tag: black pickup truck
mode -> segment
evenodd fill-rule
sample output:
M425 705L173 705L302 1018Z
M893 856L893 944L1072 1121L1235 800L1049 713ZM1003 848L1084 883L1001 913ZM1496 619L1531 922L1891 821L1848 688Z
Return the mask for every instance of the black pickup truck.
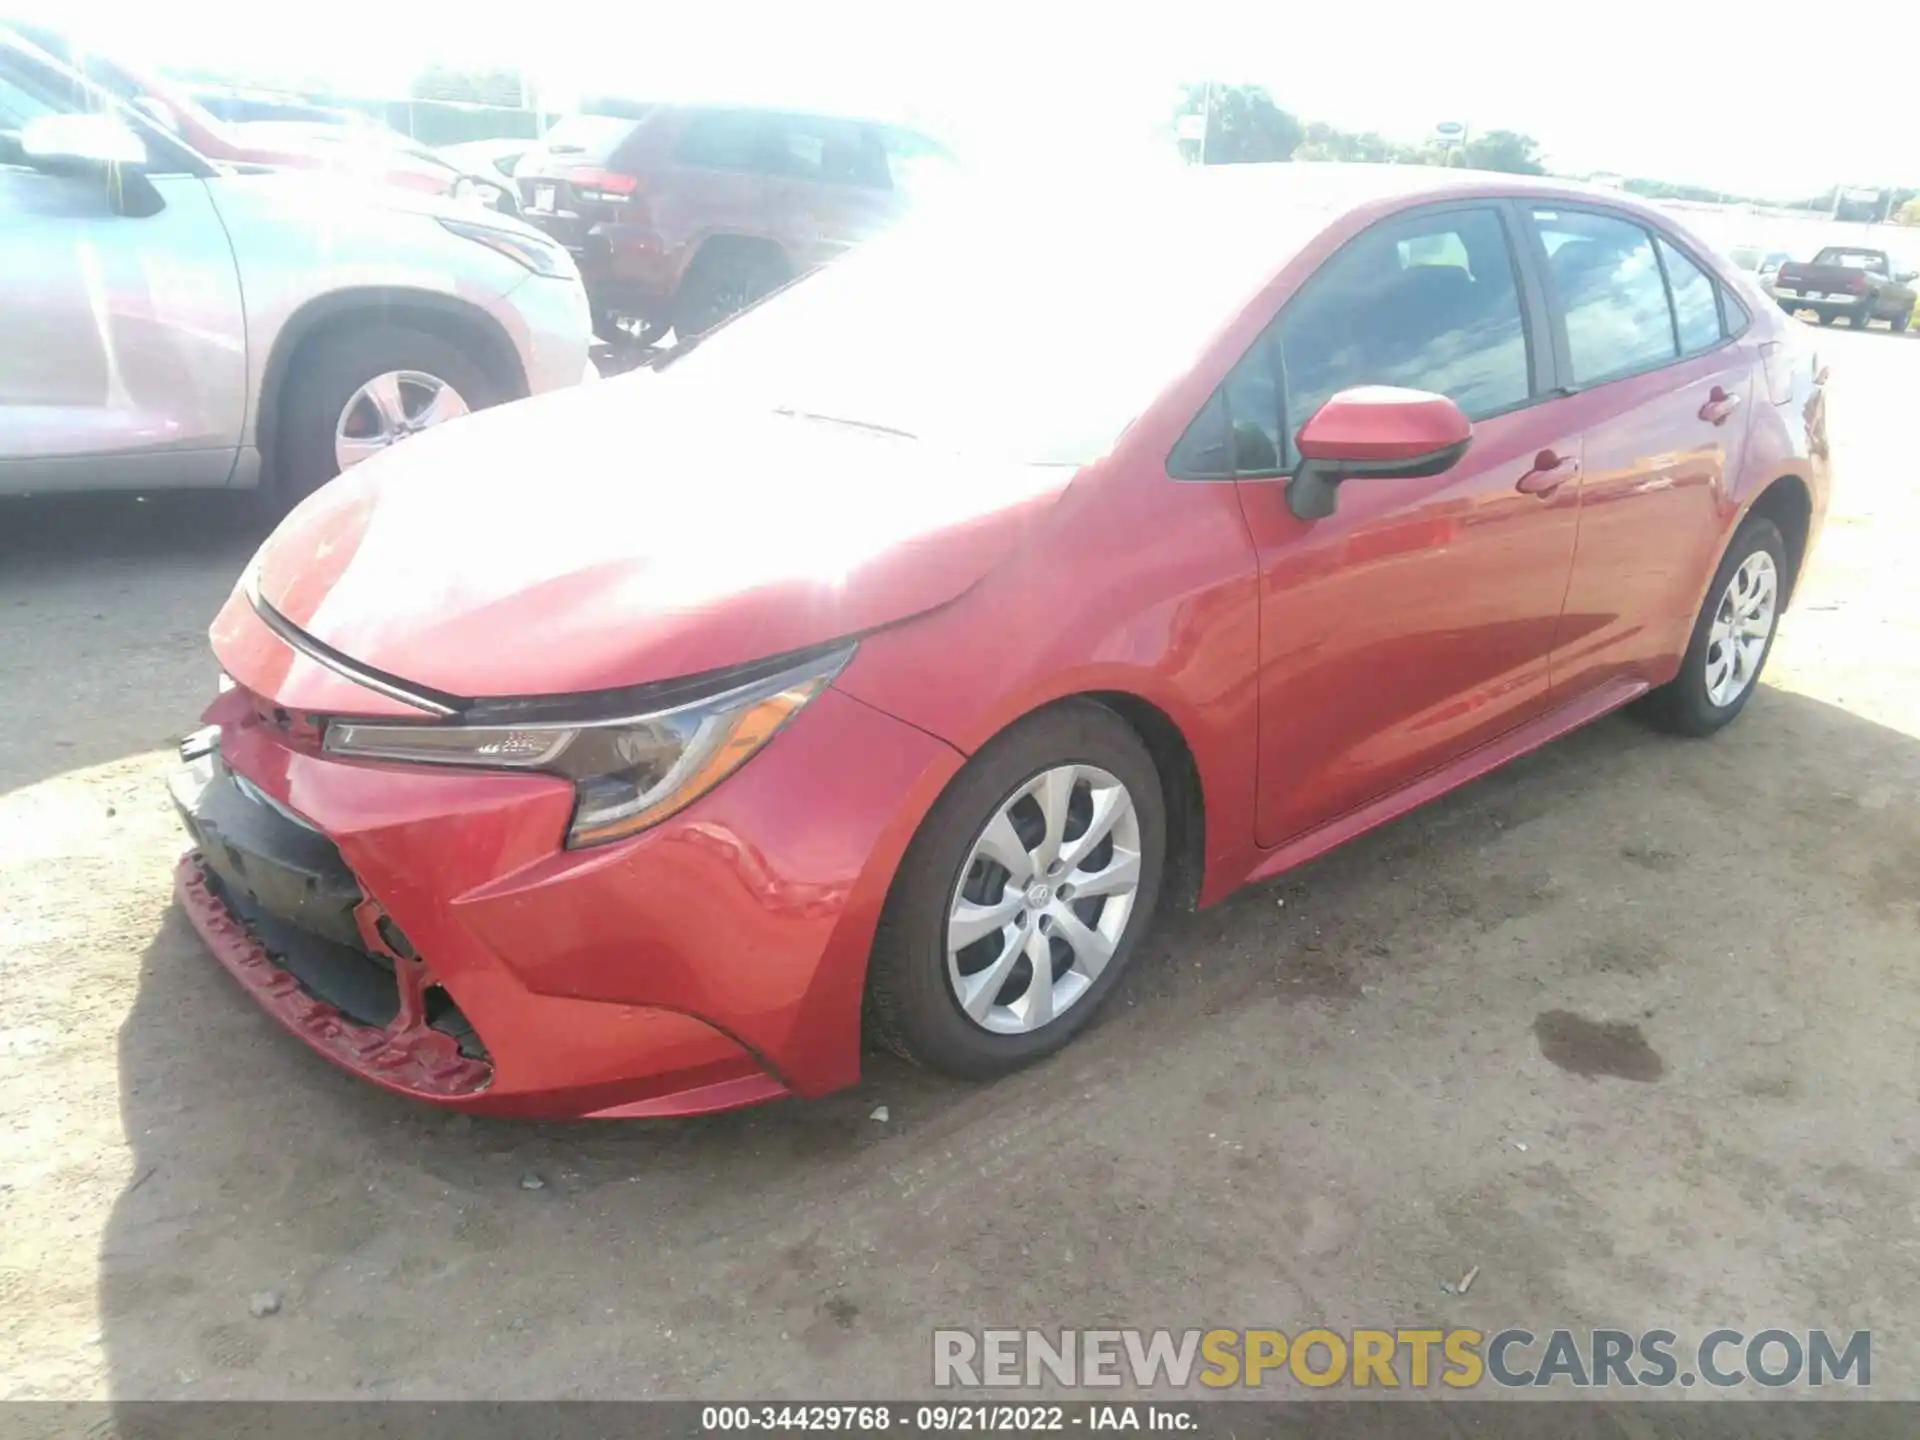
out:
M1820 249L1811 262L1787 262L1780 267L1772 285L1780 306L1790 313L1811 309L1824 326L1845 315L1855 329L1864 329L1872 319L1885 319L1893 330L1906 331L1914 315L1916 293L1912 286L1917 274L1911 269L1896 270L1888 254L1880 250L1838 246Z

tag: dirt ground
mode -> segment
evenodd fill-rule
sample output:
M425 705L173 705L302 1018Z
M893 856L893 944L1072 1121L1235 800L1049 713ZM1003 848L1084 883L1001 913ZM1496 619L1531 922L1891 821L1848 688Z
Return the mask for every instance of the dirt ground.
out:
M987 1089L946 1083L876 1057L856 1092L684 1123L543 1126L453 1119L373 1092L274 1029L204 953L169 899L169 868L182 843L160 777L214 684L203 630L254 542L208 502L17 504L0 514L0 1394L13 1397L883 1396L926 1392L934 1325L1658 1327L1873 1329L1875 1393L1920 1398L1920 1116L1914 1031L1920 1003L1920 506L1909 446L1920 344L1828 331L1841 490L1821 551L1759 694L1738 726L1712 742L1681 743L1613 718L1288 877L1203 914L1166 919L1104 1022L1057 1060ZM1467 1296L1441 1288L1479 1265Z

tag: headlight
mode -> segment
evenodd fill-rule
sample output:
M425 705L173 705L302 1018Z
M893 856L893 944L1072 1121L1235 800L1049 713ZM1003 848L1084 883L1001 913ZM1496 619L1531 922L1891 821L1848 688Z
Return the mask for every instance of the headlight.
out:
M554 278L574 278L578 271L566 249L535 237L481 223L439 216L439 223L450 232L489 247L537 274Z
M766 677L646 715L580 724L477 725L328 723L323 749L344 757L548 772L567 777L575 784L576 802L567 837L568 847L592 846L628 836L665 820L712 789L770 741L844 666L855 648L849 645Z

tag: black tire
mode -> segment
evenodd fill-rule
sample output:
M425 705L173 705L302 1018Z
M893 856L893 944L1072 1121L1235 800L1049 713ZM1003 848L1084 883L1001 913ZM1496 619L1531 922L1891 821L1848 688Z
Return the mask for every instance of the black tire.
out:
M1914 313L1914 307L1910 307L1898 317L1889 321L1890 330L1896 333L1907 331L1913 319Z
M1837 317L1834 312L1826 310L1815 310L1814 312L1818 325L1829 326L1834 323Z
M473 411L504 399L496 382L446 340L426 332L392 324L372 324L332 331L313 341L295 356L281 390L280 416L270 483L271 503L287 509L339 473L334 444L336 427L351 398L369 380L391 371L415 371L438 378L453 388Z
M1783 537L1773 521L1763 516L1751 516L1738 529L1711 582L1678 674L1672 681L1647 695L1639 705L1641 713L1653 724L1672 733L1697 737L1712 734L1736 718L1756 691L1771 651L1792 584ZM1774 621L1753 676L1742 691L1725 705L1715 705L1708 696L1707 671L1711 629L1719 606L1736 571L1756 552L1764 550L1773 558L1777 579Z
M1866 330L1874 317L1870 304L1854 312L1851 316L1851 327L1856 330Z
M1091 1022L1125 970L1154 915L1163 871L1166 830L1165 807L1158 770L1138 735L1110 710L1092 701L1074 700L1050 707L1015 724L978 751L935 804L906 852L877 933L869 969L866 1008L869 1035L912 1062L965 1079L989 1079L1012 1071L1060 1049ZM1125 785L1139 822L1141 865L1134 906L1108 963L1081 997L1051 1021L1026 1034L999 1034L979 1026L964 1013L949 981L945 946L949 906L976 838L1015 790L1042 771L1073 760L1100 767Z
M673 327L678 338L699 336L785 283L788 277L787 267L777 253L763 246L720 242L710 244L697 255L684 276L675 299Z

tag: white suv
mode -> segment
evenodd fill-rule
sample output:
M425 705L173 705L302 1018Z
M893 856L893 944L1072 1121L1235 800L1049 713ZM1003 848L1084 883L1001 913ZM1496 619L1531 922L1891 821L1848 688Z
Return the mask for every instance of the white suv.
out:
M369 453L469 410L576 383L592 375L588 303L570 255L535 229L484 208L312 172L245 172L216 165L0 27L0 493L190 487L267 488L274 503L290 503Z

